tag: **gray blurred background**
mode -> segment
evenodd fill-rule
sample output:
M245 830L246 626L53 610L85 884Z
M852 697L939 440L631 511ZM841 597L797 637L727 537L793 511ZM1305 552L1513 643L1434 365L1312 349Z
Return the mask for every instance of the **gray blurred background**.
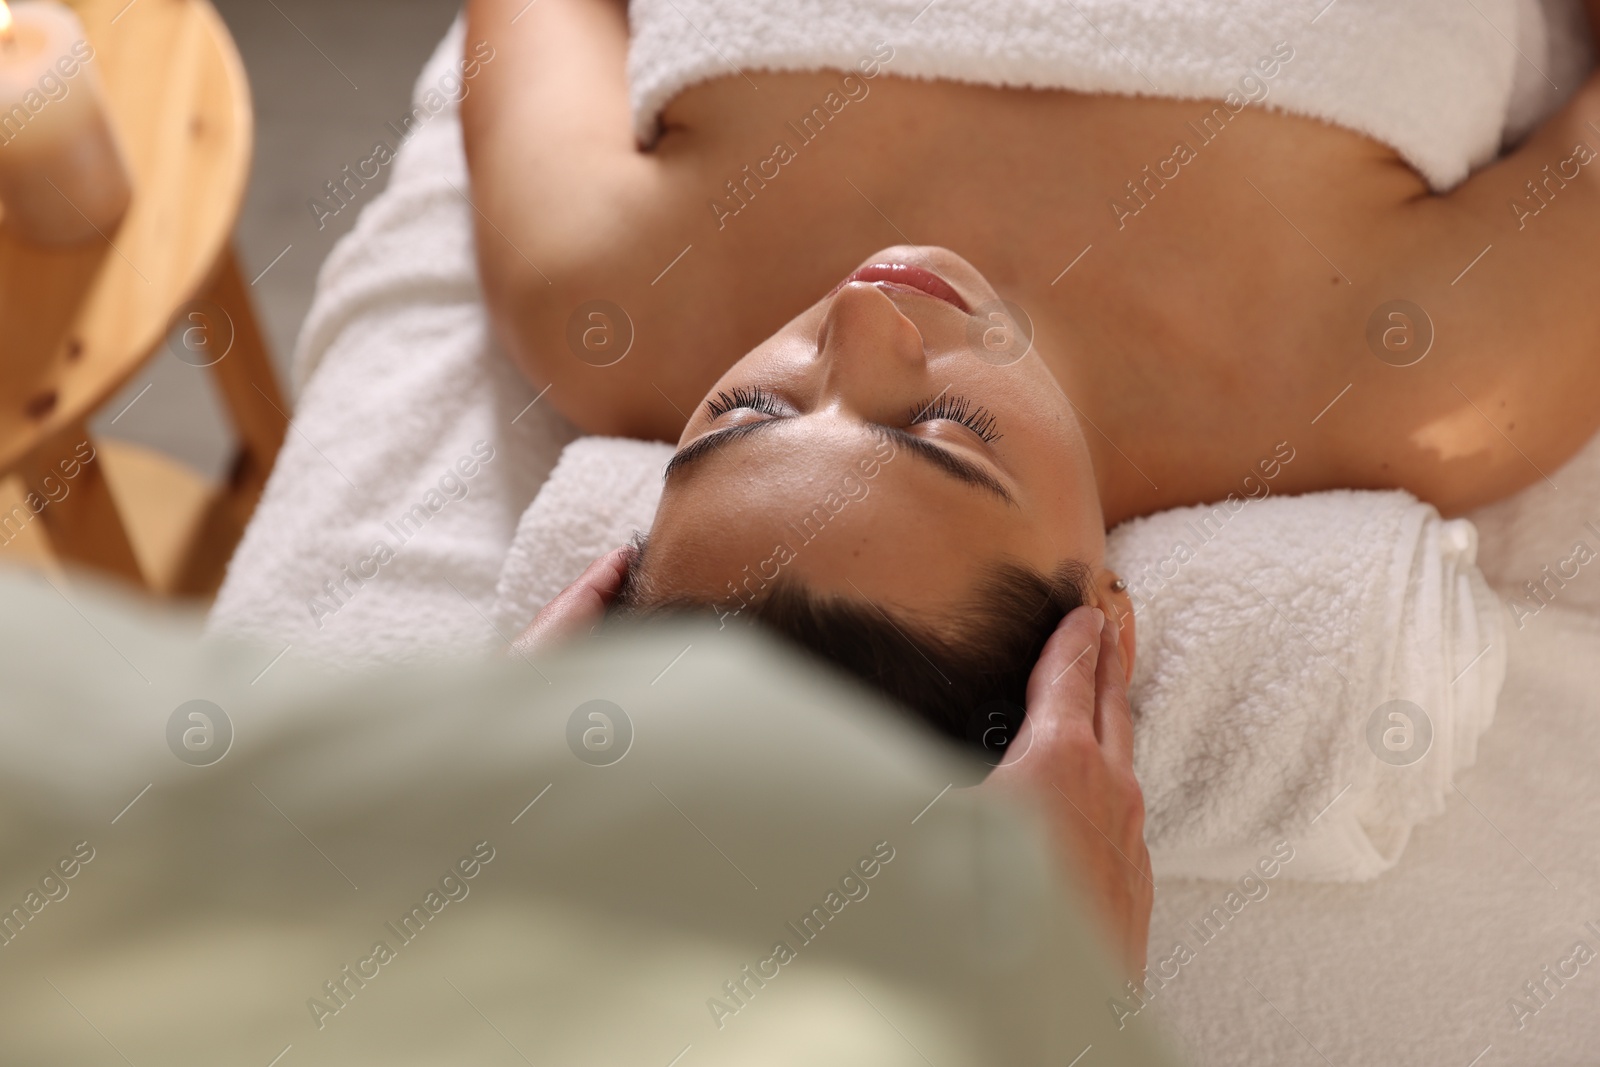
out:
M388 123L406 111L416 75L461 6L460 0L213 0L235 38L252 86L256 131L252 176L235 237L245 280L258 279L252 289L258 316L286 388L290 355L313 293L318 270L337 239L353 226L357 212L341 212L320 230L306 203L344 166L365 157ZM159 354L91 424L97 433L159 448L209 477L217 477L229 455L232 440L208 374ZM366 191L362 207L380 190ZM387 183L388 168L377 182Z

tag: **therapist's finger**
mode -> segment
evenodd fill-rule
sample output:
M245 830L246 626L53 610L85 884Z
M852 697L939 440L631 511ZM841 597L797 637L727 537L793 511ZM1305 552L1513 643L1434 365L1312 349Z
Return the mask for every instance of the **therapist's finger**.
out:
M1131 763L1131 728L1126 708L1125 672L1115 639L1117 630L1098 609L1078 608L1062 621L1042 652L1028 683L1026 724L1032 724L1034 734L1018 734L1005 761L991 773L983 788L1016 792L1034 804L1045 817L1068 875L1077 882L1098 919L1103 935L1132 977L1142 973L1146 962L1153 893L1147 848L1143 838L1144 800Z
M1092 733L1094 714L1094 673L1100 650L1097 635L1099 611L1081 606L1065 617L1047 642L1030 676L1026 692L1026 716L998 768L1009 768L1021 762L1037 746L1049 748L1071 733Z
M1095 709L1096 733L1110 762L1120 768L1132 768L1133 730L1130 704L1127 693L1126 672L1118 639L1119 625L1114 616L1108 615L1100 639L1096 681Z
M1091 723L1094 712L1094 692L1097 667L1104 658L1101 639L1103 614L1098 608L1078 607L1065 617L1047 642L1030 676L1026 692L1027 709L1030 715L1038 711L1054 716L1064 714Z
M530 626L513 644L513 652L525 654L539 647L582 635L602 619L605 611L620 590L632 558L632 548L624 546L594 560L580 576L540 611Z

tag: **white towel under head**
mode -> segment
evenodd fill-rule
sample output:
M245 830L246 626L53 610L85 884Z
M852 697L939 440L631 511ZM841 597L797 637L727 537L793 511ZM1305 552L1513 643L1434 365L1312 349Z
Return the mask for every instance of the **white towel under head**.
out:
M1138 596L1139 650L1131 693L1137 717L1135 767L1147 795L1147 837L1159 875L1232 878L1281 837L1296 848L1288 877L1345 881L1372 878L1397 862L1414 825L1441 812L1454 774L1475 762L1477 737L1490 722L1506 665L1502 609L1474 565L1476 534L1466 520L1441 521L1435 510L1403 492L1340 491L1246 502L1244 507L1176 509L1121 525L1109 537L1108 560ZM593 559L651 525L670 445L589 436L571 443L521 521L499 581L493 617L503 633L516 633ZM1368 731L1375 714L1392 700L1407 702L1378 717L1378 729Z
M1297 848L1290 877L1343 881L1370 878L1396 863L1415 825L1442 812L1455 773L1475 763L1478 736L1490 724L1505 671L1505 617L1475 564L1476 532L1467 520L1442 521L1435 510L1403 492L1335 491L1255 501L1218 523L1216 508L1178 508L1123 524L1109 536L1108 562L1133 583L1153 563L1172 576L1157 588L1146 582L1136 610L1140 648L1131 694L1138 718L1135 761L1149 809L1147 835L1159 872L1226 879L1249 867L1263 844L1283 835Z
M635 532L649 529L662 492L662 476L674 447L664 443L605 437L580 437L565 447L539 494L521 517L498 581L491 616L502 633L520 635L540 608L570 583L596 558L628 542Z

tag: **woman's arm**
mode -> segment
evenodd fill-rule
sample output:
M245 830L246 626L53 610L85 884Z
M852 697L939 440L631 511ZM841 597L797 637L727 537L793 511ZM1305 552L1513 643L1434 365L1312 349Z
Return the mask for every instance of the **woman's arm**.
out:
M635 151L631 132L625 68L628 39L625 3L611 0L469 0L467 41L487 41L495 50L495 62L485 65L462 109L465 145L478 215L478 237L485 273L502 286L523 287L546 283L539 270L580 257L593 242L595 227L604 229L617 197L649 178L648 159Z
M1444 196L1419 198L1406 244L1393 267L1373 272L1381 288L1358 285L1356 314L1364 316L1389 299L1408 298L1426 309L1434 334L1431 351L1413 367L1388 366L1360 352L1347 412L1364 432L1362 470L1404 469L1415 473L1416 492L1450 514L1488 503L1551 475L1600 429L1600 74L1595 74L1522 144Z
M590 366L568 351L565 335L568 314L586 300L607 296L619 249L650 248L652 233L661 229L651 210L660 200L656 157L637 151L632 133L626 74L628 27L624 0L469 0L467 46L486 40L495 48L495 61L484 66L461 110L472 187L479 265L492 322L513 360L533 382L551 385L549 402L589 432L628 433L631 409L639 404L637 375Z

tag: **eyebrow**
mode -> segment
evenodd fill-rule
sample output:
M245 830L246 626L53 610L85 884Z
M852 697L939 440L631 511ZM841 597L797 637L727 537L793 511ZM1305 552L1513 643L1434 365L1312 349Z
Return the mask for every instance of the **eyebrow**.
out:
M901 428L879 423L867 423L868 428L882 439L897 447L902 447L955 480L990 493L1011 507L1018 507L1017 502L1004 484L978 464L936 445ZM782 418L768 418L720 430L704 435L675 453L666 465L663 479L670 481L674 475L692 467L736 440L745 438L786 420Z

